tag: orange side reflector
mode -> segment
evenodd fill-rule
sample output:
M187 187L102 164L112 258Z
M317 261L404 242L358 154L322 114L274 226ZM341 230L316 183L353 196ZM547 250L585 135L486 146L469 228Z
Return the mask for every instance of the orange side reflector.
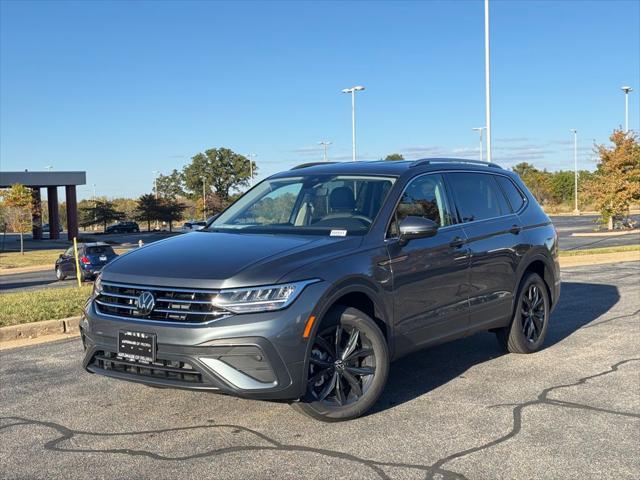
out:
M312 315L307 321L303 334L303 338L308 338L310 335L313 325L315 321L316 317Z

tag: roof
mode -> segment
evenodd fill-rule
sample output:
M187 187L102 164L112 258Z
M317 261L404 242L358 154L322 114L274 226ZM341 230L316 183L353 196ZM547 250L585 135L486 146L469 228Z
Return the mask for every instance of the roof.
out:
M499 165L467 159L447 158L424 158L426 159L412 160L388 161L383 160L373 161L343 162L320 162L300 165L288 171L279 173L274 177L288 177L300 174L335 174L358 175L380 175L399 176L413 168L418 168L425 170L457 169L476 169L486 171L487 168L493 168L500 169Z
M9 187L14 184L21 184L30 187L46 187L74 185L82 185L86 184L86 172L82 171L35 171L7 172L0 172L0 188Z

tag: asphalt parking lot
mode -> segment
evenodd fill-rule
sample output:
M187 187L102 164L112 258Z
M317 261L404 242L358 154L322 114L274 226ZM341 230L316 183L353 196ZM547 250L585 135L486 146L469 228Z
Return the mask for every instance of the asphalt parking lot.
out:
M322 424L297 414L287 404L252 401L212 394L155 389L83 373L80 367L81 348L78 339L0 352L0 478L184 479L307 478L471 479L594 478L637 479L640 475L640 283L640 262L564 269L562 299L554 313L545 350L530 356L500 354L492 334L480 334L406 357L393 365L388 386L373 412L364 418L341 424Z

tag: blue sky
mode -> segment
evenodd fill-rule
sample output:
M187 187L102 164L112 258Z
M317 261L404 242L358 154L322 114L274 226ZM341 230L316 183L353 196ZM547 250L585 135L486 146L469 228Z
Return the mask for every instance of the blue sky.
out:
M56 170L87 170L88 185L80 188L79 197L89 197L94 182L98 196L136 196L151 190L154 169L165 172L182 167L195 153L222 145L243 154L256 153L261 178L301 162L321 160L320 140L332 141L328 156L335 160L350 159L351 135L350 99L339 90L359 83L367 87L357 98L359 159L376 159L397 151L409 158L444 155L478 158L478 138L472 127L484 125L483 1L359 2L104 2L0 1L0 169L5 170L41 170L49 164ZM640 1L496 1L491 2L493 160L509 166L524 160L552 170L573 167L571 127L579 129L581 165L593 168L592 141L605 142L612 129L624 123L622 84L635 87L630 99L630 128L640 130Z

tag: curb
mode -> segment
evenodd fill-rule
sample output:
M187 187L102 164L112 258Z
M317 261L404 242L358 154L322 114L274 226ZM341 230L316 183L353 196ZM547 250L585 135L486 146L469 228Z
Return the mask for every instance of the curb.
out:
M57 334L77 334L79 331L80 316L64 318L63 319L43 321L3 327L0 327L0 343Z

